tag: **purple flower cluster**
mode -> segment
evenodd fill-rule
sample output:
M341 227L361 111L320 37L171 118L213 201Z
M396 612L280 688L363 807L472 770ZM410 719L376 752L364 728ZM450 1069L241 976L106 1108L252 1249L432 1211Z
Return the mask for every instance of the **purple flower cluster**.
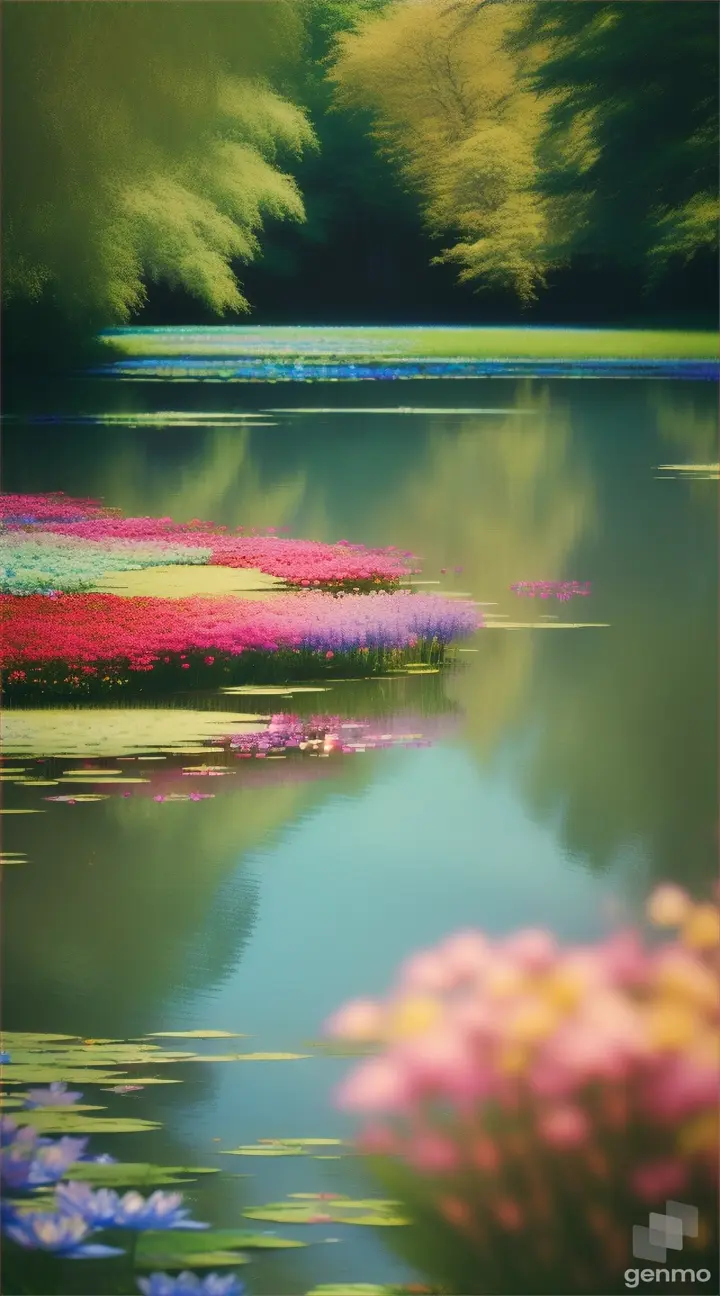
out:
M241 1296L246 1288L235 1275L220 1275L212 1272L202 1279L189 1271L185 1271L174 1277L164 1273L154 1273L138 1280L138 1287L144 1296Z
M576 581L533 581L529 582L519 582L510 587L512 591L522 596L548 598L554 594L559 601L567 601L576 596L588 596L591 592L590 583L586 582L584 586Z

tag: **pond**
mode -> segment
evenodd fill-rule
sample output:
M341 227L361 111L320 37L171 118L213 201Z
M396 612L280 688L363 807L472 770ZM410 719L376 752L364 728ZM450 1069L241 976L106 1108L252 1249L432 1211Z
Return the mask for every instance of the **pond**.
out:
M218 1168L187 1187L194 1217L227 1228L248 1227L242 1211L298 1193L371 1195L353 1159L332 1154L231 1158L226 1151L267 1139L346 1139L353 1122L333 1108L332 1093L349 1063L316 1047L326 1018L347 1000L386 992L402 959L466 927L502 934L526 926L551 928L564 940L594 939L622 916L637 918L654 880L674 880L704 892L715 875L717 847L717 487L711 473L674 467L716 459L717 411L715 384L674 378L588 379L523 376L450 380L227 384L85 380L68 394L39 393L5 432L3 490L98 497L131 515L212 519L229 527L286 528L290 535L404 548L420 555L426 588L477 601L486 623L441 673L324 683L324 693L180 693L153 706L5 714L5 761L35 781L3 780L4 808L43 812L5 818L3 849L27 860L4 868L3 1020L6 1029L127 1040L155 1032L220 1031L249 1037L182 1041L182 1049L211 1057L242 1052L302 1055L284 1060L179 1062L162 1070L181 1082L101 1095L108 1115L158 1122L160 1127L94 1141L123 1160ZM391 1228L263 1223L257 1226L310 1244L306 1249L261 1251L242 1273L252 1293L297 1296L322 1283L422 1282L395 1252ZM270 711L308 718L321 711L364 727L352 752L299 751L284 761L241 759L208 741ZM58 801L88 762L143 781L93 790L105 799ZM586 592L566 602L512 590L519 582L578 581ZM98 1268L66 1263L57 1292L98 1292ZM203 800L174 800L189 787L183 768L215 763L216 777L194 771Z

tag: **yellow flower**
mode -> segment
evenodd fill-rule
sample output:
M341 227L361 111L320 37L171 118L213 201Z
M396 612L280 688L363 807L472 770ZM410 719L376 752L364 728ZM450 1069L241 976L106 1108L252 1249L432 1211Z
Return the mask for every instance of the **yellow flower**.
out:
M569 1012L576 1007L585 995L587 988L584 978L578 973L565 969L553 974L542 983L539 988L544 999L561 1012Z
M665 927L677 927L682 924L690 908L690 900L686 893L679 887L672 885L664 885L657 888L650 897L647 908L648 916L651 922L658 926Z
M435 1025L440 1014L440 1006L437 1000L430 997L418 997L405 999L390 1016L389 1029L390 1037L405 1038L421 1034L430 1029Z
M718 1116L716 1112L706 1112L687 1123L680 1129L678 1137L678 1150L685 1154L691 1154L706 1151L714 1152L718 1144Z
M529 1052L526 1046L516 1042L503 1045L500 1049L497 1060L498 1069L502 1072L509 1075L516 1075L527 1069L529 1061Z
M710 904L702 904L694 907L683 924L681 936L683 943L691 949L700 950L709 949L720 943L720 913L716 907Z
M700 961L690 955L680 951L670 951L664 957L657 973L657 986L664 994L690 1002L700 1008L711 1010L718 1006L719 988L716 978Z
M646 1022L650 1044L659 1049L675 1050L683 1048L697 1036L700 1023L696 1014L687 1007L681 1007L671 1001L661 1001L648 1011Z
M558 1026L559 1014L556 1008L540 999L520 1006L519 1010L510 1018L505 1031L505 1039L520 1044L529 1044L543 1040L549 1037Z
M491 996L503 998L517 994L523 990L527 984L526 979L518 969L511 965L504 965L499 963L489 969L485 982L485 988Z

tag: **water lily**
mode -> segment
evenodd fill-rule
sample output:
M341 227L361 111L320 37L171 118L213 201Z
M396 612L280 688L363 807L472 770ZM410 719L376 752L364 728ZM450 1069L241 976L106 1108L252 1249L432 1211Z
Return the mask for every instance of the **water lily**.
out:
M63 1177L69 1167L80 1159L88 1142L87 1138L64 1137L56 1141L39 1138L35 1130L26 1127L17 1131L17 1135L0 1149L0 1186L6 1189L23 1190L56 1183Z
M121 1196L113 1190L102 1189L95 1192L88 1184L78 1182L59 1185L56 1193L59 1209L66 1213L79 1215L89 1223L98 1228L114 1227L118 1228L200 1230L207 1228L206 1224L190 1220L187 1209L181 1208L183 1197L181 1193L154 1192L147 1199L135 1191L130 1191Z
M211 1273L202 1279L191 1272L185 1271L175 1277L161 1272L152 1273L148 1277L138 1279L138 1287L143 1296L242 1296L245 1287L235 1275Z
M60 1213L29 1212L16 1215L4 1225L5 1234L23 1248L49 1252L69 1258L103 1258L123 1254L121 1249L95 1243L88 1243L84 1240L91 1234L91 1228L82 1216Z
M25 1096L25 1108L46 1107L55 1107L70 1106L83 1097L82 1093L69 1091L65 1082L52 1082L47 1090L41 1088L28 1091Z

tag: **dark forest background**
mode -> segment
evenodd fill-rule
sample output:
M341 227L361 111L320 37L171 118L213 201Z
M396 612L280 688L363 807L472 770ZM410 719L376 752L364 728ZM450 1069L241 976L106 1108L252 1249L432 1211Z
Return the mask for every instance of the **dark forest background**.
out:
M620 3L544 0L499 5L486 0L293 0L144 4L7 0L4 7L3 294L5 364L68 363L101 327L117 324L291 323L296 324L527 323L715 327L717 322L718 5L706 0L624 0Z

